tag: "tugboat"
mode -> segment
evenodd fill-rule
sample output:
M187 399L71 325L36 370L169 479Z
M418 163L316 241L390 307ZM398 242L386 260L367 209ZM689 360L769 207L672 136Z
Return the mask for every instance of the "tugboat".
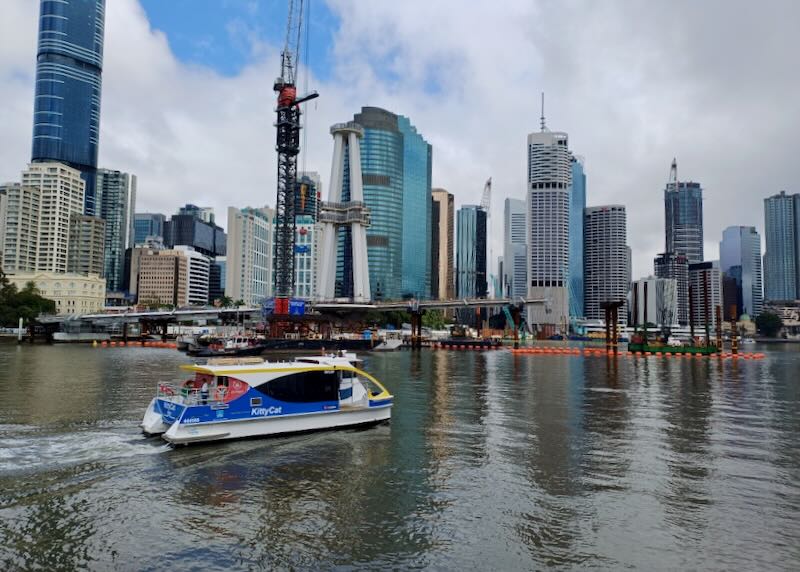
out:
M200 364L180 366L185 370L194 373L193 377L176 386L160 383L145 413L141 426L146 435L160 435L172 444L182 444L338 428L379 423L390 419L393 397L378 380L355 366L359 361L355 354L341 352L332 355L295 358L292 362L270 362L257 358L219 358Z

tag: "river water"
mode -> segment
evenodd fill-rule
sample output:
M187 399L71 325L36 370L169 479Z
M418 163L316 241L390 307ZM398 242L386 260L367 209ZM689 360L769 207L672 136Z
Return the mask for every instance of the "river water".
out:
M207 569L408 569L508 570L545 568L797 570L800 565L800 351L792 346L763 348L768 357L762 361L571 356L432 351L366 355L365 369L378 377L397 396L391 424L371 428L175 448L141 434L137 426L158 380L178 381L185 355L167 349L0 345L0 569L202 570Z

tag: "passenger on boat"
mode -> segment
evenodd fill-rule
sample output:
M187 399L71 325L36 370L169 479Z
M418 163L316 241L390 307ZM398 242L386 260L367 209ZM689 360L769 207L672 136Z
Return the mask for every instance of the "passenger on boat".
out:
M207 402L209 393L209 386L207 380L204 380L203 384L201 388L201 404L206 406Z

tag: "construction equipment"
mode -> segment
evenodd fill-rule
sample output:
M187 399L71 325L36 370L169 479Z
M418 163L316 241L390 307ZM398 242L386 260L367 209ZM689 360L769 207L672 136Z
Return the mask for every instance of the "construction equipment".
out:
M277 196L276 203L275 256L274 260L276 308L288 308L288 302L283 302L294 294L295 274L294 270L296 233L294 195L297 176L297 157L300 151L300 105L319 96L315 90L298 98L295 81L295 74L300 52L304 7L307 0L289 0L285 42L281 55L281 73L274 83L273 89L277 94L276 149L278 157L277 164Z

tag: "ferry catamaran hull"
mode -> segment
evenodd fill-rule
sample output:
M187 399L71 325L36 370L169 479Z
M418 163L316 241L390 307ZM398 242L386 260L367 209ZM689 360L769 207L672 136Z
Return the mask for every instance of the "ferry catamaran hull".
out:
M196 377L184 383L179 390L160 383L157 395L148 406L141 425L145 433L160 436L173 444L183 444L331 429L379 423L390 420L393 398L377 380L354 366L355 355L349 354L345 356L328 356L298 359L287 363L271 363L258 360L220 360L205 365L183 366L186 370L195 371Z

